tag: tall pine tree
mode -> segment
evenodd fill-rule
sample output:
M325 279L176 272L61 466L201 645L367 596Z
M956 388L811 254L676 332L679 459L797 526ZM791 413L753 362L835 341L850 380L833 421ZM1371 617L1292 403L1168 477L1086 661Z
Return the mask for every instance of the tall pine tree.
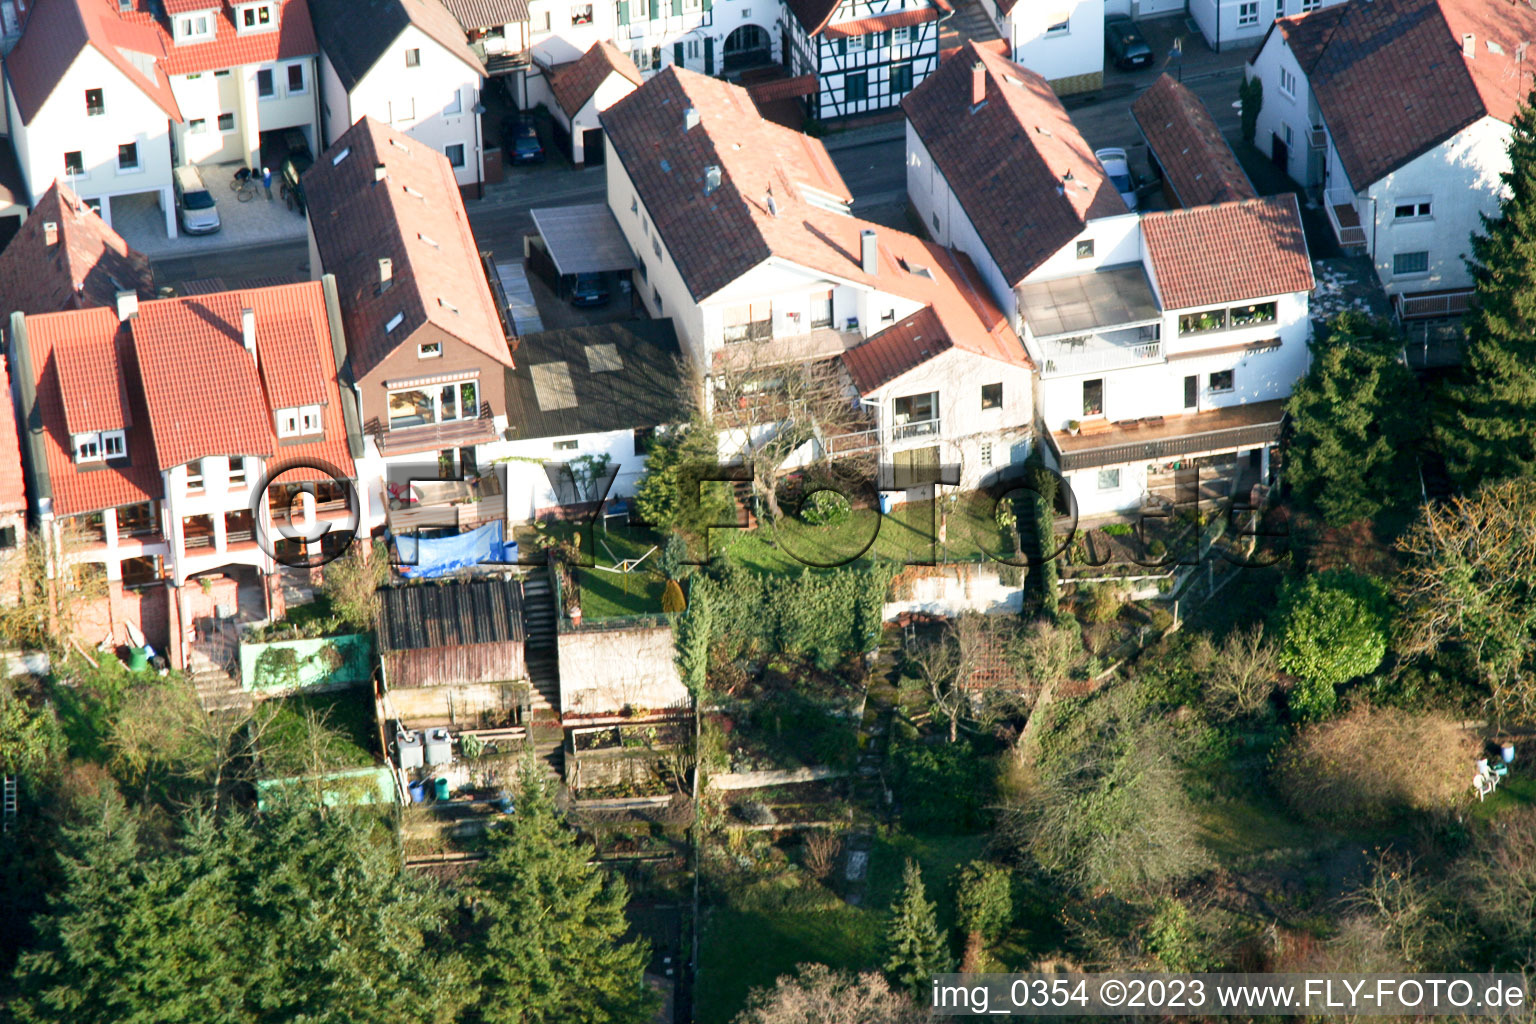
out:
M1439 433L1448 468L1465 491L1486 480L1536 476L1536 117L1528 101L1514 117L1509 148L1511 168L1501 176L1507 193L1501 200L1498 217L1483 217L1484 233L1473 235L1468 263L1473 275L1476 301L1465 322L1467 346L1461 374L1445 393L1449 407Z
M953 964L943 936L938 928L934 904L928 900L919 867L913 859L905 862L902 893L894 909L889 939L889 954L885 968L897 984L917 997L926 991L934 975L951 971Z
M642 978L648 952L644 940L621 941L629 928L623 911L628 895L621 879L605 875L589 862L589 852L561 822L532 765L523 765L516 814L503 826L487 832L489 854L474 879L483 915L476 930L473 961L481 980L480 1019L487 1024L643 1024L651 1019L654 1001Z
M1355 311L1344 311L1312 340L1313 364L1287 403L1291 426L1286 445L1286 471L1299 499L1315 508L1329 526L1339 527L1409 506L1418 489L1412 458L1421 420L1416 381L1400 358L1401 346L1390 324Z

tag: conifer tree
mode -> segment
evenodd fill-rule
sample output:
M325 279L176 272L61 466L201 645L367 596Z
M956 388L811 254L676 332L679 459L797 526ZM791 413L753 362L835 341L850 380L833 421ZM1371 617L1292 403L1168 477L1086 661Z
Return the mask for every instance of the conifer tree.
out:
M1483 233L1473 235L1468 265L1474 277L1475 304L1465 320L1466 348L1461 373L1447 391L1448 413L1439 435L1449 470L1465 491L1486 480L1536 477L1536 329L1536 116L1528 101L1514 117L1509 148L1511 168L1501 176L1506 190L1496 217L1483 216Z
M1400 345L1390 324L1352 310L1339 313L1312 342L1313 363L1286 406L1292 427L1286 444L1286 472L1299 498L1317 510L1328 525L1339 527L1364 519L1373 519L1390 509L1403 509L1418 491L1412 458L1421 420L1415 379L1400 358Z
M474 881L483 914L478 926L473 961L481 980L480 1019L487 1024L643 1024L650 1020L654 1002L642 979L648 951L644 940L621 941L629 927L623 910L628 896L624 882L589 863L589 852L562 823L532 764L523 764L516 813L505 825L487 832L489 852Z
M919 867L913 859L907 859L904 870L902 893L894 909L889 939L889 954L885 967L896 983L916 997L926 991L933 976L951 970L953 963L937 924L934 904L928 900Z

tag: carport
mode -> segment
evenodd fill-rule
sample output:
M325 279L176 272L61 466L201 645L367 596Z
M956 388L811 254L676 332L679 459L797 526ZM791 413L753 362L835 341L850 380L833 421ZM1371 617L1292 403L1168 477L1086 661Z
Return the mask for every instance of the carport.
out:
M529 253L531 266L561 297L568 293L571 280L578 274L622 274L621 281L627 282L635 264L634 256L608 205L597 203L531 210L531 214L539 238Z

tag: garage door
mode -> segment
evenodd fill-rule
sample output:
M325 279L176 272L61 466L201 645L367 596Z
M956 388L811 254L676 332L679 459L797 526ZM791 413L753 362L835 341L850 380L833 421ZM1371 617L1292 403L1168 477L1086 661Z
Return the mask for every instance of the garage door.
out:
M604 159L604 133L601 128L585 130L583 136L583 153L585 166L593 166L602 164Z

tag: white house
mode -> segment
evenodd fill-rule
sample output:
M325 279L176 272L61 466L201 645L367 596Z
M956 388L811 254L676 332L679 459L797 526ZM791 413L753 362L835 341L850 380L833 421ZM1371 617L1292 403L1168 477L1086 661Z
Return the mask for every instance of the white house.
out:
M1277 19L1307 13L1340 3L1345 0L1189 0L1188 13L1198 26L1207 44L1216 50L1238 49L1258 45Z
M568 141L572 162L577 165L600 162L604 158L600 114L643 82L641 73L632 60L612 44L605 41L596 43L578 61L546 70L546 80L553 99L550 109L557 130Z
M1464 262L1482 214L1495 214L1508 161L1509 124L1531 85L1523 60L1527 40L1536 39L1536 11L1526 4L1492 5L1472 0L1373 0L1369 3L1349 3L1277 22L1247 70L1263 83L1263 105L1257 122L1257 145L1299 182L1322 193L1327 214L1342 247L1372 257L1379 278L1403 317L1459 315L1465 309L1472 282Z
M28 17L22 37L4 59L8 128L27 190L34 202L56 179L64 180L110 224L113 202L139 196L160 206L169 237L177 234L172 188L173 155L170 126L184 120L165 67L165 35L152 21L126 17L105 0L38 0Z
M810 102L812 116L825 120L895 108L905 95L935 71L939 56L939 22L952 14L952 8L932 0L784 0L779 31L790 52L779 57L791 75L816 74L820 88Z
M1099 89L1103 82L1105 0L1057 0L1053 2L1020 2L1016 0L995 0L993 8L995 19L1015 62L1036 72L1046 79L1059 96Z
M635 283L651 316L673 318L684 353L705 376L762 360L769 362L843 358L871 422L860 438L840 439L914 467L960 461L977 481L982 435L989 435L996 466L1021 457L1032 418L1025 352L968 258L951 250L848 215L848 191L820 142L760 118L744 89L686 71L667 68L602 116L612 150L608 165L608 205L635 255ZM852 450L837 439L823 439L836 454ZM915 400L938 393L937 402Z
M603 324L525 335L520 339L516 367L506 377L509 426L504 439L485 447L486 457L506 469L507 517L514 522L530 521L559 508L630 496L643 472L650 438L687 418L678 370L681 355L671 322L665 319Z
M365 115L421 141L447 156L461 189L480 185L483 176L480 96L484 67L468 43L465 30L440 0L308 0L322 54L320 64L322 110L326 145L330 145Z

